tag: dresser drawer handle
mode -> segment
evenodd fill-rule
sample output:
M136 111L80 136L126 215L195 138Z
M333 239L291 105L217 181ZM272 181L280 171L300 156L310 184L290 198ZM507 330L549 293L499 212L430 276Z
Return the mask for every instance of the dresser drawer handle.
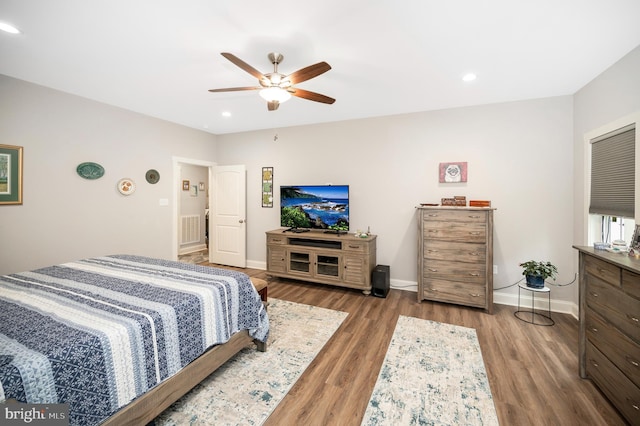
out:
M438 233L438 230L429 229L428 232L431 233Z
M635 410L640 411L640 407L638 405L632 404L632 406Z
M362 247L358 245L349 245L349 248L355 249L359 249Z
M477 277L481 275L478 273L469 273L470 277L471 276Z
M639 367L640 366L638 362L633 360L629 360L630 364L631 364L635 367Z
M598 297L598 293L593 292L589 292L589 294L593 297Z
M640 319L639 318L628 315L628 318L637 323L638 322L640 322Z
M437 272L438 270L433 268L429 268L427 269L431 272Z
M470 235L479 235L482 233L478 231L472 231L474 232L469 232Z
M479 256L479 253L477 252L469 252L469 255L474 256Z
M598 331L598 329L594 327L591 329L592 331L597 333Z
M426 216L431 217L437 217L440 215L436 214L429 214Z
M469 293L469 296L474 297L480 297L480 294Z
M594 362L593 361L592 365L597 368L598 367L599 367L598 363Z
M477 215L470 215L467 217L474 219L481 218L481 216Z
M429 290L433 292L437 292L439 291L435 288L431 287L430 288Z
M427 252L430 253L436 253L439 251L437 250L428 249Z

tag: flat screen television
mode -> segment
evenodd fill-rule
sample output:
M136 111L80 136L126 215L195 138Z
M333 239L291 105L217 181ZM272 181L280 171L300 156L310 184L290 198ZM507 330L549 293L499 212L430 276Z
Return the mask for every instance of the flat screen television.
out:
M281 226L290 228L291 230L302 229L316 229L340 233L349 231L349 185L300 185L296 186L280 186Z

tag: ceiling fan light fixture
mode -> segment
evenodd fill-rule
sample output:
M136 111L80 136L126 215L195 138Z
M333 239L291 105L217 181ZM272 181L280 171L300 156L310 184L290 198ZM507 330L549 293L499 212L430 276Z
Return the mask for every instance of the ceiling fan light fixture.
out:
M270 87L268 88L262 89L259 93L262 98L269 102L278 101L276 102L282 103L290 99L292 95L287 91L279 87Z

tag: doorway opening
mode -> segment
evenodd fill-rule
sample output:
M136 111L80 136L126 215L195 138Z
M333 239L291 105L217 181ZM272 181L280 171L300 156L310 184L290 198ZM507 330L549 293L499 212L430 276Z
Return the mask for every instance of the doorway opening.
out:
M173 157L174 202L172 236L172 245L173 259L193 263L199 263L208 260L209 236L208 217L210 198L209 193L212 180L212 170L216 163L201 160Z

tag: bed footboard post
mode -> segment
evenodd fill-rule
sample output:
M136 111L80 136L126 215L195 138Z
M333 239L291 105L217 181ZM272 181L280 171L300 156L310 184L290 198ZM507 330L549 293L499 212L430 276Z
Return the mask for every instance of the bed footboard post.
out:
M266 342L262 342L256 339L254 341L257 346L257 350L261 352L266 352L267 350L267 344Z

